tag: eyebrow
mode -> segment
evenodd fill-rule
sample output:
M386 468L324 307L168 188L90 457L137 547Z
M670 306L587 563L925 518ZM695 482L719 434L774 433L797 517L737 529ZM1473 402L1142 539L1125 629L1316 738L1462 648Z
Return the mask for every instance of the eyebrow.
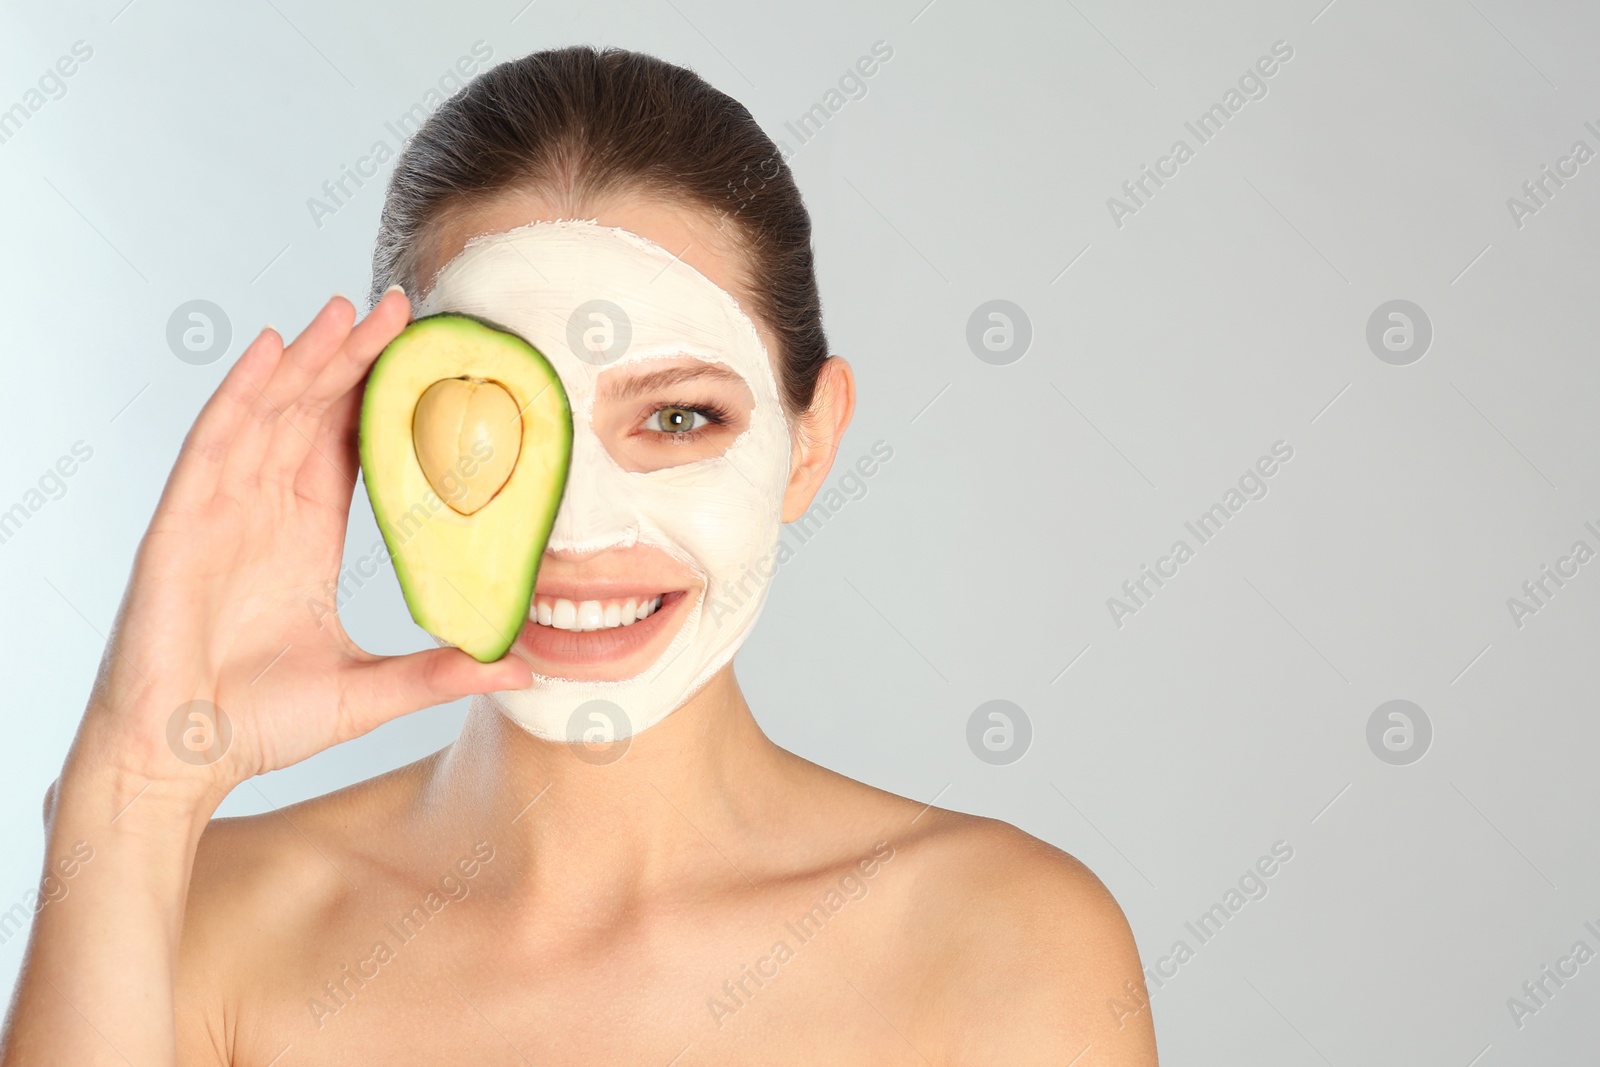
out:
M601 391L610 398L625 401L692 381L707 380L744 384L744 378L726 364L698 361L692 364L667 367L623 378L614 386L608 381L602 381ZM605 379L613 379L614 375L605 375Z

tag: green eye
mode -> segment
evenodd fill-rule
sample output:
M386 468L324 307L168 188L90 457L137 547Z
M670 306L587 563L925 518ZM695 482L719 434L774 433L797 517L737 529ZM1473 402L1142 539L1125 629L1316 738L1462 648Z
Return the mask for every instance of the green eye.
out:
M656 413L655 420L659 429L664 432L672 434L687 433L706 425L708 421L702 414L692 409L683 407L664 407Z

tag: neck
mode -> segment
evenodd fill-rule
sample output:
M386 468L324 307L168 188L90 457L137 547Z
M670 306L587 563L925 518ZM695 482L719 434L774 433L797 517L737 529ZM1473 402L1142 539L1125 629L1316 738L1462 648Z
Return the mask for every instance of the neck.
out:
M568 899L627 900L709 873L740 877L733 869L708 873L703 862L686 868L686 856L702 856L706 844L732 839L772 798L774 786L792 758L763 734L742 695L730 663L678 710L634 737L602 747L544 740L520 728L484 696L475 699L458 739L431 764L422 800L428 822L451 840L469 832L495 848L495 881L519 886L519 895L543 897L545 888Z

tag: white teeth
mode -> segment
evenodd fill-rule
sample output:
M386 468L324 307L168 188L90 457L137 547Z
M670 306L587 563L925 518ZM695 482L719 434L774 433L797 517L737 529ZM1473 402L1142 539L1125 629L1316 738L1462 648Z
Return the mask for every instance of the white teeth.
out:
M662 596L643 599L631 598L624 601L609 601L587 600L577 603L565 598L537 599L530 607L529 618L537 624L570 631L589 631L627 626L647 618L661 606Z

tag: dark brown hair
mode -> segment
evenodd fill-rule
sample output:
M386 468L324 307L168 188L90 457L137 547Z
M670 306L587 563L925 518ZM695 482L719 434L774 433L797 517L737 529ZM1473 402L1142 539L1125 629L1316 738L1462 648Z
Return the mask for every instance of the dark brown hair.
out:
M612 47L575 46L536 52L486 70L432 113L399 154L387 190L373 260L372 301L396 281L413 294L432 280L415 277L433 226L454 213L509 192L547 193L563 204L584 205L613 194L643 194L698 207L731 224L754 316L775 332L781 351L776 354L785 407L795 416L810 408L819 371L828 354L811 245L811 222L791 172L773 142L743 106L693 72L649 55Z

